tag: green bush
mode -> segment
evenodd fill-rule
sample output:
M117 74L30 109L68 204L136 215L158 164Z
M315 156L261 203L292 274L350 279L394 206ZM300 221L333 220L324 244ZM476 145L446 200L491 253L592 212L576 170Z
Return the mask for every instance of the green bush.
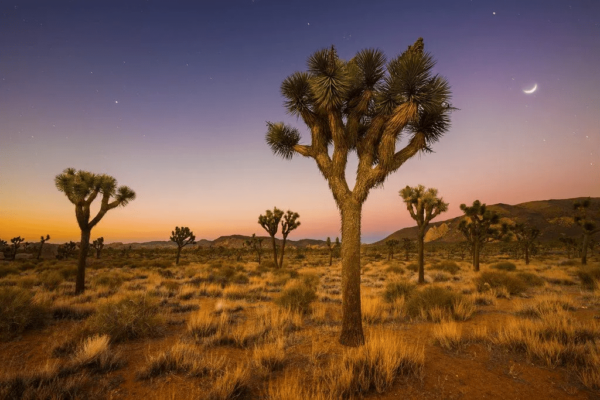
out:
M439 270L447 272L453 275L455 275L459 270L460 272L460 267L456 262L450 261L444 261L437 263L430 266L429 269L435 270Z
M452 311L455 303L457 303L462 297L462 295L451 291L442 287L434 286L430 286L421 290L411 293L406 303L406 311L409 316L413 318L420 316L423 314L427 313L434 308L438 308L445 310Z
M316 291L311 287L304 284L298 284L282 291L279 297L275 299L275 303L280 306L285 308L289 308L294 311L298 312L307 313L310 309L310 304L317 299Z
M395 282L389 282L386 287L383 293L383 297L385 301L391 303L397 298L402 296L407 297L413 292L416 287L417 286L407 281L399 281Z
M510 262L501 262L490 265L490 268L498 270L507 271L515 271L516 269L516 265Z
M545 280L541 277L534 273L528 272L520 272L516 274L516 276L527 284L527 286L543 286L545 282Z
M593 290L598 288L600 279L600 266L588 266L580 268L577 272L577 276L580 278L583 288L587 290Z
M47 307L33 302L33 294L28 290L16 287L0 287L0 338L5 339L21 333L27 329L44 325L49 315Z
M524 292L527 288L527 284L523 280L516 276L510 275L503 271L483 271L478 277L474 279L474 283L475 283L479 292L485 291L491 288L505 287L511 295L515 295Z
M118 300L109 301L99 306L96 314L91 317L88 321L89 330L94 334L108 334L114 342L143 337L154 336L162 332L164 328L164 321L162 317L159 313L159 300L150 296L138 295L132 295Z

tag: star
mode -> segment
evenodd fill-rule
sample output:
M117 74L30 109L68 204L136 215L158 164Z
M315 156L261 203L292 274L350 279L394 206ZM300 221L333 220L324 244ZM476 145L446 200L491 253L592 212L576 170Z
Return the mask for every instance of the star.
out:
M496 15L496 12L493 12L493 15Z
M115 104L118 104L118 101L115 101Z

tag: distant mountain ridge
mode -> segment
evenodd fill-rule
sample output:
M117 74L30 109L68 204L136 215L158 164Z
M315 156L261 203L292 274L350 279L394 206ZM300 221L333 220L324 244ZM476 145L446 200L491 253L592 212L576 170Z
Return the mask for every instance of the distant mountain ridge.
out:
M195 245L204 248L212 247L239 248L244 247L244 243L252 237L249 236L234 234L235 235L222 236L214 240L201 239L197 241ZM152 242L132 243L115 242L106 245L105 248L122 248L131 246L132 249L149 248L169 248L176 247L175 243L171 241L150 241ZM286 239L286 247L297 248L316 248L325 247L327 243L323 240L311 239L292 240ZM269 248L271 245L271 238L268 236L256 236L260 239L264 239L262 243L263 248ZM281 244L282 239L276 238L276 243Z
M574 223L573 216L573 202L582 201L589 197L578 197L580 198L542 200L522 203L515 205L500 203L486 206L489 210L497 212L501 218L501 222L514 223L525 223L540 229L540 234L538 238L539 242L549 242L556 241L564 235L573 237L581 235L581 228ZM432 222L426 232L425 242L448 243L453 243L465 240L462 234L457 228L464 216L460 216L448 220ZM384 244L390 239L417 238L417 226L398 230L380 241L371 244L371 246ZM600 198L591 198L590 210L600 210Z

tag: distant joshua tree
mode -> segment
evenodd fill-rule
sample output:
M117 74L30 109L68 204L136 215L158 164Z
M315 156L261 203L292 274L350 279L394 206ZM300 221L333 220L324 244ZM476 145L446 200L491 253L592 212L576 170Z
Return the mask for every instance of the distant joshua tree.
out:
M559 240L563 245L564 246L567 253L567 258L571 259L572 253L574 258L575 257L578 246L578 244L576 240L570 237L560 237Z
M338 236L336 238L334 246L334 252L336 257L339 258L341 257L341 243Z
M46 241L50 240L50 237L48 233L46 236L46 237L42 236L41 235L40 244L38 251L36 259L39 260L41 256L43 246Z
M388 175L400 168L408 160L419 153L431 151L431 146L449 129L450 97L450 86L443 77L431 74L435 63L431 56L425 52L421 37L403 53L386 63L385 55L377 49L362 50L350 61L340 60L334 47L316 52L308 58L308 72L296 72L283 81L281 88L287 110L290 114L300 117L310 130L311 145L301 145L298 130L283 123L267 123L266 141L276 155L289 159L295 154L313 158L331 190L341 216L342 230L342 322L340 344L357 347L365 342L362 327L360 284L361 217L362 207L371 189L382 185ZM347 183L346 174L348 155L355 151L358 158L356 182L352 190ZM402 137L405 146L397 152L396 147ZM329 152L329 145L333 145L333 151Z
M390 239L385 242L388 248L388 260L392 260L393 259L395 247L399 245L400 244L399 240L394 239Z
M402 246L405 253L405 261L409 261L409 255L411 251L414 251L415 247L414 241L412 239L408 238L403 238L402 241Z
M267 209L265 215L260 215L258 221L258 222L267 232L270 236L272 240L275 267L279 269L278 260L277 249L277 245L275 240L275 236L277 233L279 227L279 223L284 215L283 211L278 209L279 208L274 207L273 211Z
M540 230L536 227L532 227L522 223L518 223L514 225L509 227L510 233L515 236L518 244L518 247L522 249L524 253L526 266L530 261L530 255L535 247L535 241L540 234Z
M22 242L24 242L25 239L18 236L19 237L15 237L10 240L11 242L13 247L12 252L12 260L15 260L18 248L20 247Z
M575 202L573 206L575 214L574 219L576 224L582 228L583 238L581 249L581 265L587 265L587 250L594 234L600 232L600 227L597 225L600 220L600 210L597 206L595 210L590 209L591 203L591 199L589 198L579 202Z
M103 237L99 237L99 238L93 241L92 246L95 250L96 254L96 259L100 259L101 252L104 246L104 239Z
M416 187L411 187L407 186L399 192L412 218L417 222L418 228L417 238L418 256L418 283L424 283L424 239L426 230L429 222L443 212L448 211L448 203L444 203L443 199L437 197L438 190L434 188L427 189L421 184Z
M284 216L281 222L283 241L282 241L280 257L279 268L283 268L283 263L286 241L288 235L292 231L298 228L302 223L297 219L300 217L298 213L288 210Z
M0 240L0 253L4 253L4 251L7 245L7 242L1 239Z
M55 184L58 190L64 193L72 204L76 205L76 217L81 233L80 250L78 264L75 293L80 295L85 289L85 276L86 260L89 250L91 231L100 221L108 211L120 206L124 207L137 196L135 192L126 186L117 187L117 182L115 178L104 174L100 175L85 171L68 168L55 177ZM102 196L99 210L95 217L90 221L90 209L91 205L98 195Z
M67 259L72 256L75 252L77 248L77 244L75 242L71 241L63 244L58 247L58 253L56 257L56 258L61 260L66 259Z
M256 237L256 234L253 234L251 238L248 240L246 240L245 245L249 247L252 251L256 253L258 262L259 264L261 263L262 247L263 238L260 238Z
M181 227L183 228L176 227L171 236L170 240L176 243L178 247L177 251L176 260L176 265L178 265L180 259L180 255L182 248L190 244L195 244L195 236L192 231L190 231L189 227Z
M332 260L333 256L334 245L331 241L330 237L327 237L326 241L326 245L328 249L329 253L329 266L333 265L332 264Z
M472 249L473 263L474 270L477 272L481 269L479 267L480 257L480 252L485 243L500 238L500 231L492 226L499 223L499 215L495 212L486 209L486 204L481 204L479 200L475 200L470 208L462 203L459 208L465 213L465 218L459 224L458 229L462 232L466 239L470 244Z

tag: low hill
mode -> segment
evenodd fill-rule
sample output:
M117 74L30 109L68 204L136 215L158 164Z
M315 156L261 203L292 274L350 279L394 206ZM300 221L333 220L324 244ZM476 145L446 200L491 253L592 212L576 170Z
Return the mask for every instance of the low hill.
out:
M501 203L487 206L489 210L496 211L500 216L502 222L513 223L525 223L540 229L539 242L555 242L563 235L574 237L581 235L581 230L573 221L573 203L587 198L573 198L568 199L533 201L514 205L510 205ZM457 228L463 217L460 216L456 218L430 223L424 242L452 243L464 240L463 236ZM416 239L418 227L414 226L396 231L384 239L370 245L381 245L390 239L402 240L404 238ZM600 210L600 198L592 198L590 210Z
M195 246L204 248L221 246L227 248L242 248L245 242L251 238L250 236L238 235L234 235L222 236L214 240L201 239L197 241ZM150 241L152 242L132 243L127 243L115 242L106 245L106 248L113 248L120 249L131 246L132 249L149 248L155 248L176 247L175 243L171 241ZM287 239L286 242L286 248L326 247L326 242L322 240L309 239L291 240ZM266 248L271 245L271 238L268 236L257 237L263 239L262 246ZM282 240L276 238L276 243L281 244Z

